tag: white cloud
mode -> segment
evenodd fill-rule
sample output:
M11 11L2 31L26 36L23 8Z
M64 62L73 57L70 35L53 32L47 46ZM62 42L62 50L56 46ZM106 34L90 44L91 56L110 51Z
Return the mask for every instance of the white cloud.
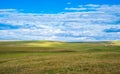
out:
M102 40L111 40L120 39L120 32L108 33L103 30L108 29L114 27L120 28L120 15L119 10L120 5L99 5L89 4L87 5L82 5L76 8L66 8L66 10L76 10L72 12L67 11L63 13L53 14L45 14L25 13L18 11L15 9L0 9L0 23L2 24L6 24L16 26L18 26L19 24L20 28L18 29L12 29L12 28L8 30L0 30L0 39L16 39L29 40L33 39L34 40L40 39L41 40L53 40L72 41L83 41ZM85 11L82 11L80 10L84 10Z
M6 12L16 12L18 10L14 9L0 9L0 12L3 12L1 13Z
M65 8L65 10L76 10L77 11L82 10L86 10L86 8Z
M101 5L93 4L88 4L85 6L92 7L99 7Z
M114 13L119 13L120 15L120 5L102 5L102 6L96 9L96 10L106 12L104 13L109 13L113 14Z
M73 4L71 2L67 2L68 5Z

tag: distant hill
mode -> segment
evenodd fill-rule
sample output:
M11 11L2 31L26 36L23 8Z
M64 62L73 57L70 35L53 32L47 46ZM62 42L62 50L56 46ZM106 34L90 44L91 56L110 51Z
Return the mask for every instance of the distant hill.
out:
M110 45L115 46L120 46L120 41L108 41L94 42L67 42L53 41L49 41L45 40L39 41L40 40L36 41L38 40L34 41L15 41L9 40L11 41L0 41L0 45L3 46L26 46L39 47L51 47L63 45L71 44L75 45L76 44L80 44L93 45L97 45L98 44L106 46L112 46Z

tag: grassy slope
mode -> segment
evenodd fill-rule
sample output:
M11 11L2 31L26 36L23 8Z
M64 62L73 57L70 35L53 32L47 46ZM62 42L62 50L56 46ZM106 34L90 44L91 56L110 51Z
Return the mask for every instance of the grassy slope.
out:
M0 42L0 74L41 74L82 74L120 74L120 42L102 42L76 43L68 43L60 42L42 41L15 41L11 42Z

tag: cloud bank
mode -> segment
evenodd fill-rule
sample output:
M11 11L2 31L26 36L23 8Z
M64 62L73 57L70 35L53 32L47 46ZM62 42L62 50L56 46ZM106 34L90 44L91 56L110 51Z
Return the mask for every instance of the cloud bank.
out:
M24 13L23 11L15 9L0 9L0 40L49 40L68 41L95 41L114 40L120 40L120 5L101 5L90 4L86 5L79 5L78 7L74 7L68 8L67 6L64 10L64 12L62 12L55 14L51 14L29 13Z

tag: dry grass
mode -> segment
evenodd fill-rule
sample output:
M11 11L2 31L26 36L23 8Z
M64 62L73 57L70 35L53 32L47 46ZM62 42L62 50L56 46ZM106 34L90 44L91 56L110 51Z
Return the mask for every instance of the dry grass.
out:
M120 51L119 46L103 46L103 44L99 43L98 44L84 43L64 43L66 44L61 44L57 46L53 47L46 48L44 47L10 47L12 46L4 47L0 47L0 74L120 74Z

